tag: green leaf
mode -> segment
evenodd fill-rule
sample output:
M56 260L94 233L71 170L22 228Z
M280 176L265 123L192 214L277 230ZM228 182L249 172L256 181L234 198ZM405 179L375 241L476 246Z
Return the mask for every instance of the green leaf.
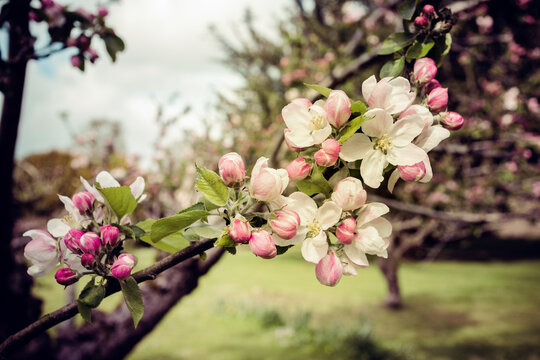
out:
M309 196L320 193L324 194L327 197L329 197L332 190L332 188L328 182L324 177L319 167L314 165L312 173L310 178L296 182L296 185L300 191L304 193Z
M326 232L329 238L330 238L330 242L334 244L339 244L339 242L337 238L333 233L328 231L329 232Z
M104 197L106 201L111 208L117 216L119 220L125 215L129 214L137 207L137 202L133 195L132 196L131 190L128 186L112 187L106 188L102 188L98 186L97 188Z
M146 234L146 231L143 229L136 225L127 225L129 226L126 226L132 230L134 234L136 239L138 239ZM152 220L151 218L150 220Z
M151 224L149 226L149 231L144 235L140 237L140 240L149 244L158 249L171 253L175 253L189 246L189 242L181 232L177 232L167 236L162 239L156 243L152 242L150 232L150 226L157 220L149 219L144 222L151 220Z
M231 238L229 234L225 234L219 238L214 244L214 247L221 247L219 246L226 247L236 247L237 245L237 243Z
M348 122L346 126L341 130L340 135L338 142L342 144L356 133L356 132L361 126L363 122L367 119L365 116L361 115Z
M384 41L379 49L379 55L386 55L391 54L402 49L412 43L416 35L402 32L400 33L394 33L388 36Z
M142 299L142 295L139 288L137 283L133 277L130 277L125 280L119 281L126 304L132 316L135 329L138 324L144 313L144 305Z
M192 231L196 234L202 237L209 239L219 238L223 232L223 230L221 229L210 226L202 226L198 227L191 227L190 230Z
M86 285L81 292L78 299L78 302L83 304L90 308L96 308L101 302L105 296L105 287L100 285L94 285L94 278L92 278Z
M102 38L105 43L106 47L106 49L113 62L115 62L117 53L122 51L125 49L125 45L122 39L116 35L110 32L103 34Z
M91 308L86 305L82 302L81 301L77 301L77 304L78 310L81 316L86 322L91 323Z
M229 196L228 188L218 174L208 169L204 168L200 168L196 166L197 171L199 175L196 180L196 189L204 195L207 200L216 205L221 206L226 206Z
M367 109L367 105L364 102L360 101L356 101L352 103L350 109L351 113L358 113L363 114L365 113Z
M404 20L411 20L416 8L416 0L404 0L398 7L398 12Z
M303 84L306 86L316 91L322 95L326 97L328 97L330 94L332 90L332 89L327 88L319 85L313 84Z
M391 60L385 63L382 67L380 71L380 78L388 77L392 77L393 78L400 75L404 69L405 59L404 57L400 57L397 59Z
M294 246L295 245L283 246L277 246L276 244L277 254L277 255L281 255L287 252L290 248Z
M407 61L409 62L413 59L416 59L421 58L427 55L427 54L435 44L435 42L433 41L426 42L426 43L415 41L412 46L408 49L405 56Z
M151 241L155 243L172 234L176 233L181 230L204 217L208 214L207 211L199 210L193 210L178 214L165 218L157 220L151 225Z
M198 202L189 207L179 211L178 214L196 210L203 210L201 211L207 210L203 202Z
M214 210L219 208L221 206L216 205L209 201L203 196L202 198L204 206L204 208L208 211Z
M451 48L452 42L452 37L450 33L447 33L445 36L444 41L441 47L441 54L439 59L437 62L437 67L441 66L444 59L449 52Z

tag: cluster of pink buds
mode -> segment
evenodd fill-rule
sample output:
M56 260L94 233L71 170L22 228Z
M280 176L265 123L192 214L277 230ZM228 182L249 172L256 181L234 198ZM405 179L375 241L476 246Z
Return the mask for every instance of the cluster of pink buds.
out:
M427 28L428 27L431 20L437 17L437 15L433 6L429 4L426 4L422 9L422 11L419 16L415 17L414 21L413 21L415 26L421 29Z

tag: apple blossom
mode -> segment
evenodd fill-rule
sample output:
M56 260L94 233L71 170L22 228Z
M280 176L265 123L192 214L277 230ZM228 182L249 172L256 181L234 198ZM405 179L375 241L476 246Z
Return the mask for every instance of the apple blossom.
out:
M464 121L463 117L459 114L455 112L443 112L439 114L441 115L440 120L442 126L449 130L456 130L460 129L463 125Z
M406 181L418 181L422 179L426 174L426 167L424 162L420 162L413 165L398 166L397 168L399 172L402 179Z
M326 118L329 123L338 129L345 124L348 120L351 114L350 108L351 104L350 100L344 91L340 90L332 90L329 95L325 103L324 107L326 114Z
M245 177L245 170L244 163L240 155L235 152L231 152L222 156L219 160L218 165L220 177L224 180L225 184L229 186L243 182Z
M358 209L360 207L365 203L367 195L366 191L363 188L362 183L360 180L353 177L347 177L337 183L333 190L331 197L333 201L345 211Z
M277 254L277 249L273 238L266 230L260 230L253 233L249 242L250 248L254 254L265 259L269 259L274 258Z
M249 189L251 196L260 201L271 201L279 197L283 192L287 186L289 181L287 171L283 169L276 170L268 167L268 158L262 157L257 160L251 174L251 180L249 185Z
M332 133L332 128L326 119L326 114L324 108L324 101L320 100L307 109L302 105L293 102L284 107L282 111L282 116L286 125L291 131L286 133L286 137L292 146L300 148L308 147L313 145L322 143Z
M311 173L312 165L307 162L303 156L292 161L286 168L288 175L290 180L296 181L304 179Z
M32 264L27 271L30 276L35 277L40 277L45 275L58 265L60 254L57 241L47 232L42 230L29 230L24 233L23 236L29 236L32 240L25 245L24 252L24 257L33 263Z
M114 226L108 224L101 226L100 232L103 245L108 245L112 247L113 247L118 243L120 235L120 232L118 228Z
M366 102L370 108L379 108L383 109L390 114L395 114L399 113L408 107L413 102L416 97L416 93L412 91L408 80L402 77L391 78L389 77L384 78L377 82L376 77L373 75L362 83L362 94Z
M249 222L237 218L232 221L228 228L228 232L231 237L235 242L240 243L246 243L250 240L251 236L251 231L250 227Z
M88 232L81 236L81 237L79 241L81 250L85 253L90 253L94 255L98 255L100 253L102 245L100 238L98 234L93 232Z
M67 286L72 284L76 282L78 278L77 274L70 269L68 268L62 268L58 269L55 275L55 279L59 284Z
M111 268L111 275L119 280L126 280L131 274L131 272L134 267L136 263L136 258L132 255L128 253L124 253L119 255L117 260L113 264Z
M274 214L278 217L270 221L269 222L272 229L281 239L289 240L296 236L297 228L300 226L301 220L299 216L295 211L288 209L284 209L279 211Z
M448 101L448 89L446 88L439 87L430 91L427 98L427 103L430 108L433 112L439 112L443 110L447 107Z
M330 252L317 263L315 270L318 281L322 284L328 286L335 286L339 281L343 273L343 267L340 260L334 252Z
M83 231L79 229L70 229L64 237L63 240L66 247L74 253L82 253L81 249L80 240L83 235L84 235L84 231Z
M354 236L354 234L356 226L356 221L353 217L349 217L345 219L344 219L338 227L337 226L336 232L336 236L341 243L344 244L349 244L351 243Z
M422 84L427 83L435 78L437 71L437 67L434 60L427 57L418 59L414 64L414 68L413 75L417 83Z
M319 149L314 155L314 159L315 161L318 165L328 167L334 165L337 161L339 157L340 156L336 155L329 154L322 149Z

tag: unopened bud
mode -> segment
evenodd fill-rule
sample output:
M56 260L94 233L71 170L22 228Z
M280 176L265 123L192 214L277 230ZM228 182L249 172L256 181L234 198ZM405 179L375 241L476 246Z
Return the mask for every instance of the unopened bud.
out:
M335 127L339 128L348 121L351 114L350 108L351 104L350 100L344 91L340 90L332 90L325 103L324 108L326 114L326 118L329 123Z
M69 268L59 268L55 275L56 282L60 284L66 286L70 285L74 283L78 280L78 275Z
M278 218L270 221L270 225L273 231L280 237L287 240L291 239L296 236L298 225L299 227L301 221L299 215L295 211L286 209L285 210L277 211L275 214Z
M353 217L349 217L349 218L344 219L341 224L337 227L336 234L337 237L340 242L344 244L351 244L353 239L356 226L356 221Z
M441 88L442 87L437 79L433 79L431 80L425 84L425 92L429 94L431 91L437 88Z
M81 192L74 194L72 198L72 201L74 205L79 211L81 215L86 213L87 211L91 211L93 206L93 202L95 198L90 192Z
M443 110L447 107L448 101L448 89L440 87L441 88L436 88L432 90L429 94L427 99L428 105L433 112L439 112Z
M277 254L277 249L274 241L272 237L268 232L264 230L259 230L261 231L254 232L249 242L252 252L257 256L261 257L265 259L269 259L274 258Z
M343 179L336 184L333 190L332 196L332 200L342 209L346 211L350 210L354 210L359 208L364 205L366 200L367 194L363 188L362 183L360 180L353 177L348 177Z
M243 221L239 219L234 219L230 225L229 224L228 232L231 237L235 242L240 243L246 243L250 240L251 236L251 232L249 224L247 221Z
M406 181L419 181L425 176L426 172L426 168L424 162L419 162L413 165L398 165L398 170L402 179Z
M433 15L435 11L434 7L432 5L428 4L427 4L423 6L422 12L425 14L429 16Z
M334 252L331 252L319 261L315 269L317 278L320 283L327 286L335 286L339 281L342 275L343 271L343 267L340 260Z
M338 156L334 155L330 155L325 152L324 150L320 149L314 154L314 158L317 164L323 166L328 167L333 165L337 162L338 158Z
M238 183L242 183L245 178L245 168L244 163L240 155L235 152L231 152L222 156L218 163L219 173L226 185L230 186Z
M290 180L296 181L305 179L309 175L312 168L312 165L306 162L304 157L300 157L291 162L286 168Z
M459 114L455 112L444 112L439 114L441 115L440 121L443 127L444 127L449 130L456 130L460 129L463 125L464 121L463 117Z
M131 274L131 272L134 267L136 263L136 260L134 256L128 253L124 253L119 255L118 259L114 262L111 268L111 272L113 277L117 278L119 280L124 280L128 278Z
M428 20L423 16L417 16L414 20L414 25L419 28L423 28L427 27L428 23Z
M414 67L414 71L413 75L415 80L418 84L423 84L427 83L435 78L437 71L437 67L433 59L426 57L416 60Z
M109 12L107 8L105 6L100 4L99 6L98 4L98 15L102 17L103 17L107 16Z
M104 245L108 245L112 247L114 247L118 242L120 233L118 228L114 226L108 224L101 226L101 236L103 244Z
M339 142L333 139L327 139L321 144L322 148L327 154L332 155L338 156L340 152L340 146Z
M64 243L68 249L72 251L74 253L80 253L81 251L80 240L83 235L84 235L84 231L77 229L70 229L64 237Z
M81 249L84 253L88 253L92 254L97 255L100 253L102 245L101 242L99 235L93 232L88 232L81 236L80 241L80 245Z
M80 67L81 63L81 60L79 56L77 55L73 55L70 60L73 67Z
M93 266L96 260L96 258L93 254L87 253L88 254L83 254L81 257L81 265L86 268L90 270Z

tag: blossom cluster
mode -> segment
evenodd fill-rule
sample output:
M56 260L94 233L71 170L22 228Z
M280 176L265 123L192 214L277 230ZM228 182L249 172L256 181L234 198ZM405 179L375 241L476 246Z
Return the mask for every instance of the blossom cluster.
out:
M30 275L36 277L44 276L59 265L63 266L56 272L55 277L58 283L66 286L75 283L82 276L88 274L95 274L103 277L112 276L120 280L127 279L136 263L135 257L131 254L123 252L123 242L128 239L134 238L133 233L126 225L130 223L129 213L119 216L111 206L105 195L107 189L116 188L120 189L120 184L107 172L103 171L96 176L96 185L90 185L85 179L80 178L85 191L74 194L71 198L62 195L58 195L68 214L61 218L48 220L47 230L29 230L22 235L33 238L25 247L24 255L32 264L27 271ZM143 178L139 177L129 186L133 201L142 201L146 197L143 193L145 185Z

